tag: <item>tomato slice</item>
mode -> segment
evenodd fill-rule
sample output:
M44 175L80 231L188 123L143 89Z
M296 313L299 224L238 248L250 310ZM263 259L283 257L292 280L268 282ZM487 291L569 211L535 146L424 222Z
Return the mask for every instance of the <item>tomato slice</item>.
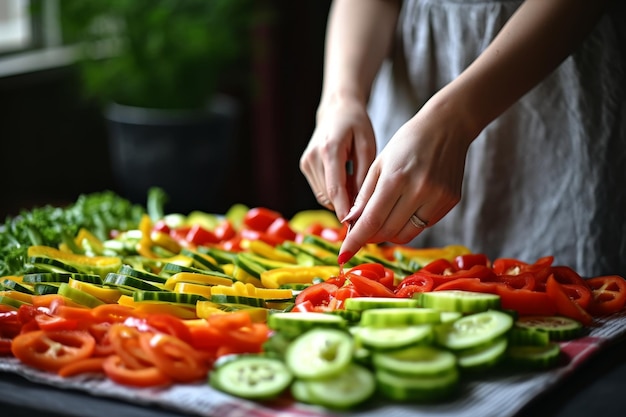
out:
M615 275L602 276L594 277L586 280L587 284L591 289L592 295L592 301L589 307L592 314L602 315L611 314L621 311L626 304L626 281L622 276Z
M13 339L12 348L13 355L25 364L39 369L52 372L56 372L65 365L84 358L90 357L94 350L95 346L95 340L88 332L79 330L65 331L50 331L36 330L29 332L20 334Z
M370 297L395 297L395 293L390 289L376 280L370 279L366 277L348 272L346 275L347 279L351 282L355 289L361 296Z
M359 275L378 281L386 276L386 272L384 266L379 263L365 263L353 267L348 270L347 273L351 273Z
M434 285L434 281L430 276L423 274L413 274L404 278L398 285L395 290L396 297L412 298L415 293L422 292L427 292L431 291Z
M339 288L338 286L328 282L319 282L321 283L314 284L304 289L296 296L295 303L296 305L308 301L314 306L327 306Z
M570 298L559 282L555 279L553 275L550 275L547 280L546 285L546 292L555 304L557 313L562 315L579 321L584 325L590 325L593 321L593 317L577 303Z

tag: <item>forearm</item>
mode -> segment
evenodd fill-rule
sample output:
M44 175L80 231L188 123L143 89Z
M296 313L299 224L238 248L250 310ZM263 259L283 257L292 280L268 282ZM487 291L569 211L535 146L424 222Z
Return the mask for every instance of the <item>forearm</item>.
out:
M325 48L324 77L322 92L322 101L328 100L338 95L347 94L366 102L374 79L385 57L389 54L398 17L400 6L400 0L335 0L332 4L328 22Z
M471 130L476 134L546 77L569 55L579 46L598 21L608 2L604 0L526 0L506 24L486 50L455 80L443 89L435 101L440 105L450 105L466 117Z

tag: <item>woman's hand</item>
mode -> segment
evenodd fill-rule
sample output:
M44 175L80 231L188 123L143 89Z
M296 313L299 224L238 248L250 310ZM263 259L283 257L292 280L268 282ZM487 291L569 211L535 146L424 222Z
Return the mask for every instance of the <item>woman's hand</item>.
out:
M470 144L476 135L475 130L444 105L427 103L420 112L399 129L372 164L350 212L344 221L355 222L350 234L345 238L340 253L339 263L347 262L365 243L391 242L399 244L407 243L421 233L424 227L434 225L458 203L461 197L466 155Z
M376 154L376 147L373 129L363 101L357 98L349 97L334 98L322 105L318 111L316 128L308 145L300 159L300 168L307 180L318 202L325 207L335 211L339 219L345 217L352 206L356 191L360 189L368 169ZM349 160L352 161L352 175L348 175L346 167Z

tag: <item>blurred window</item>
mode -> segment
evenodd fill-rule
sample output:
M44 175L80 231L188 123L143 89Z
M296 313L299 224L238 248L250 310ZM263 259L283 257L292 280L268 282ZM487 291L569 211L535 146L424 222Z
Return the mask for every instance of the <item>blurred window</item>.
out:
M0 77L16 75L68 65L74 61L75 57L74 46L63 44L60 17L60 8L61 0L0 0Z
M29 0L4 0L0 2L0 52L2 54L13 51L26 49L32 46L33 36L29 10Z

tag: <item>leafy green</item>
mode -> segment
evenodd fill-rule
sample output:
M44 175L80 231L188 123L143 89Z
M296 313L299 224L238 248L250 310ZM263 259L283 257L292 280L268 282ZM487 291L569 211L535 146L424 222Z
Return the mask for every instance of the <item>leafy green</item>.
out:
M83 226L102 240L108 239L111 230L127 230L137 228L141 217L146 211L143 206L135 204L111 191L102 192L80 195L76 202L67 207L57 207L48 205L28 210L22 210L16 217L8 217L3 225L0 225L0 276L21 274L23 270L28 247L32 245L44 245L57 247L60 242L68 242Z

